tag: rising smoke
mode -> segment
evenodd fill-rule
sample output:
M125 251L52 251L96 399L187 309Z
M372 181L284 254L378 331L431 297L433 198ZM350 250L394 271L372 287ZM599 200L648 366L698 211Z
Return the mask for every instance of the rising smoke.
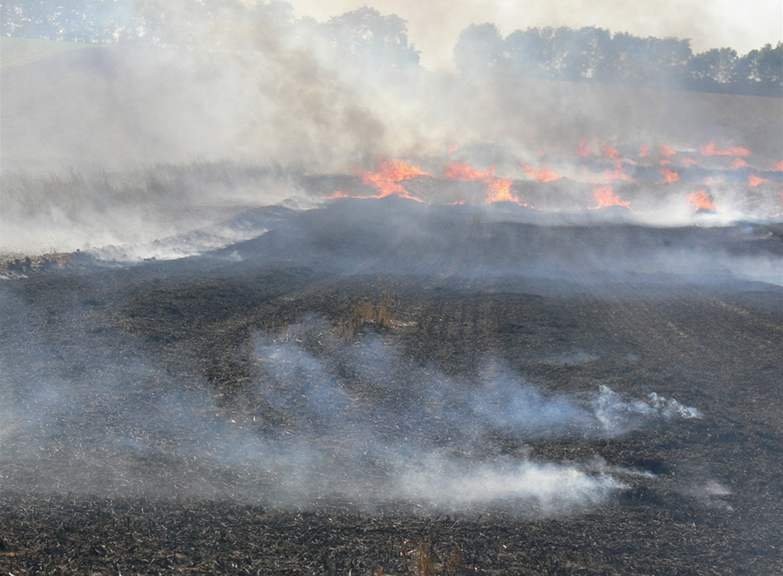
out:
M544 190L544 209L568 210L585 208L572 202L572 188L603 186L603 165L589 169L574 158L578 143L586 137L597 146L625 145L623 168L630 177L641 144L678 144L681 155L713 140L753 149L753 163L740 176L765 182L753 192L753 210L747 208L748 188L723 167L712 167L725 182L705 189L702 176L675 184L677 202L662 193L656 166L654 194L647 183L619 182L614 195L654 214L642 220L656 224L693 222L687 195L701 191L717 200L720 223L746 216L768 218L781 210L774 181L758 174L780 160L780 101L665 91L629 86L599 86L484 75L471 77L425 70L401 20L365 9L322 23L301 17L281 3L206 2L196 6L188 2L147 1L136 4L132 27L116 32L120 42L104 45L71 45L68 50L8 62L2 66L2 212L0 216L0 251L31 252L93 248L117 244L142 244L220 223L227 212L297 197L304 206L323 200L322 190L301 185L300 175L352 175L373 169L389 157L422 161L429 170L442 167L445 158L496 168L499 181L528 182L522 165L555 164L563 177L556 194ZM152 248L147 256L166 254ZM507 199L525 195L515 190ZM15 39L2 39L11 48Z
M610 438L650 424L669 425L675 420L701 418L698 411L652 393L646 400L632 399L604 387L584 396L555 394L532 386L517 374L491 361L473 378L449 376L435 368L413 362L390 340L373 335L347 341L326 321L312 317L279 333L257 335L250 353L256 369L243 410L230 410L196 374L172 372L124 336L99 330L81 307L68 307L57 319L63 330L42 329L47 320L17 297L4 292L0 301L4 318L0 351L0 435L1 489L8 491L32 490L107 495L142 495L160 497L230 498L300 509L335 500L366 509L393 503L412 504L443 510L470 511L500 505L523 512L564 513L601 503L625 486L625 480L639 472L595 461L555 463L531 456L525 444L544 438ZM505 453L490 446L499 433L507 437L514 449Z

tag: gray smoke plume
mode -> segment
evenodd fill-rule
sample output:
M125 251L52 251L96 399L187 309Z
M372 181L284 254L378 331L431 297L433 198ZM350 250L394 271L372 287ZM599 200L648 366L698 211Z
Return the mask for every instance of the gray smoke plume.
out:
M494 369L478 379L456 379L405 358L392 343L373 338L344 343L326 322L311 319L281 335L259 335L254 353L258 369L251 402L238 412L219 405L213 391L193 375L171 373L122 336L98 331L78 306L61 318L69 334L39 331L43 318L5 291L0 302L5 319L0 348L0 453L2 489L168 497L232 498L286 507L309 507L334 499L362 507L377 507L391 502L465 511L500 505L519 510L561 513L600 503L624 486L622 471L586 463L541 462L524 454L504 455L486 451L488 435L502 433L521 442L543 437L612 437L655 420L698 417L698 412L656 395L645 401L630 400L606 389L584 399L539 391L509 371Z
M277 2L162 2L150 0L133 4L132 17L113 44L83 44L3 38L2 93L2 166L0 170L0 252L36 252L121 246L117 252L143 252L149 256L187 254L192 250L148 248L156 240L220 224L227 212L297 198L305 206L341 189L302 186L301 175L344 175L339 184L391 157L420 162L436 177L450 159L496 168L498 176L520 179L519 189L528 188L521 166L560 158L558 168L572 182L553 194L545 190L546 209L574 210L570 189L594 185L574 154L580 141L627 145L636 154L640 143L667 144L693 150L712 140L750 147L764 170L780 159L781 99L745 98L620 86L606 86L481 75L475 78L430 71L419 65L418 49L408 38L404 21L392 15L363 10L318 23ZM753 198L736 178L711 190L721 210L706 223L719 223L745 217L769 218L781 210L775 181L768 181ZM656 225L699 221L686 199L703 182L688 182L675 189L649 191L627 184L642 221ZM629 154L624 168L633 168Z

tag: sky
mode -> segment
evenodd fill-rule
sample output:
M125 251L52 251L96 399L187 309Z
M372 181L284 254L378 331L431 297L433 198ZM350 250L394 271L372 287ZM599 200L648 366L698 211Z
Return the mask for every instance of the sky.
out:
M460 32L471 23L494 22L504 34L523 28L542 26L597 26L644 36L691 38L694 51L701 51L715 47L730 46L743 53L763 45L783 40L783 0L290 0L299 14L322 20L365 5L375 7L383 13L395 13L407 20L411 40L421 52L422 63L429 68L450 68L452 47Z

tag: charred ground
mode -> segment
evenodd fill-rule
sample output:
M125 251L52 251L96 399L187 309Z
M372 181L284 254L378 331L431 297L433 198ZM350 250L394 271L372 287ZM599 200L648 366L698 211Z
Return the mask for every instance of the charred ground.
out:
M74 383L93 405L76 419L60 414L47 423L41 453L31 456L11 433L2 462L0 567L11 574L48 573L425 574L772 574L783 569L779 528L783 515L780 477L783 352L783 289L732 274L732 256L772 259L781 254L780 227L756 224L714 229L652 229L625 225L544 227L503 217L397 210L388 218L388 203L351 202L317 212L260 211L252 217L274 220L267 235L208 255L177 261L110 267L76 255L62 267L40 267L0 284L3 318L0 357L13 400L35 412L38 400L25 398L24 382ZM259 392L258 338L268 336L298 343L316 358L327 358L370 337L397 348L405 362L369 381L360 372L343 375L358 402L385 406L392 438L402 438L392 425L403 421L410 436L463 433L452 423L441 425L437 411L422 411L422 367L460 381L476 379L484 360L491 357L548 394L588 395L602 385L635 399L654 392L700 409L702 419L653 421L619 436L568 434L554 438L497 430L474 445L454 446L439 436L430 441L457 452L467 468L498 457L581 463L635 472L621 477L626 486L601 504L542 517L537 509L501 502L473 511L445 510L414 502L362 502L321 490L294 503L267 498L271 479L251 466L210 466L199 456L177 452L178 437L144 437L157 451L138 451L102 442L106 428L135 429L122 402L148 402L151 415L169 394L204 394L211 400L203 422L225 418L252 435L317 437L319 430ZM643 265L666 251L701 255L673 270L670 264ZM198 439L213 428L184 427L181 437ZM365 477L367 469L345 469L344 476ZM402 226L421 233L391 235Z

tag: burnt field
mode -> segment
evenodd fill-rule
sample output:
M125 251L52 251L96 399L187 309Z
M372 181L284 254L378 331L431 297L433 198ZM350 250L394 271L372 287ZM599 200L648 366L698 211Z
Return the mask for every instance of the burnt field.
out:
M56 265L19 264L0 281L0 572L15 574L773 574L783 571L783 484L780 479L783 450L783 291L779 266L783 243L780 225L756 223L717 227L650 228L622 222L543 223L517 206L486 209L423 206L393 199L386 201L340 201L319 210L260 209L241 216L267 233L209 254L173 261L121 265L78 254L58 257Z

